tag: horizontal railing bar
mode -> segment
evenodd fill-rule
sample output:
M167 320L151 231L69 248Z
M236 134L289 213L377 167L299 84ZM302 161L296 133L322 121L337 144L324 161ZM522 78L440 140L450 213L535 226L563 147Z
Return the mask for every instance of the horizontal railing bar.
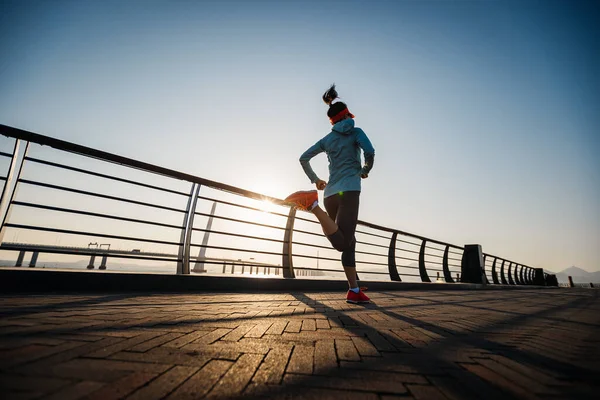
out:
M420 252L418 251L409 250L398 248L397 247L396 252L405 252L415 254L420 254Z
M144 256L133 256L116 254L96 252L91 252L68 250L56 250L50 249L36 250L32 249L25 251L31 252L38 251L39 253L58 254L73 255L94 256L105 256L108 258L112 258L135 259L153 261L165 261L170 262L181 261L183 260L174 256L175 258L152 257ZM0 250L11 251L19 251L24 249L18 247L14 247L9 245L3 244Z
M376 237L382 238L388 240L390 240L390 237L388 237L381 235L376 234L368 232L360 231L361 230L356 230L356 233L359 233Z
M194 212L195 216L196 215L215 218L228 221L242 223L269 228L277 229L281 230L285 230L285 228L272 225L265 224L242 220L233 218L216 215L208 214L200 212Z
M308 231L306 231L294 228L293 231L295 233L309 234L308 235L323 237L324 236L322 232L320 233L316 233Z
M319 248L327 250L335 250L330 246L326 246L313 244L302 242L292 241L292 244L295 245L306 246L308 247Z
M316 224L320 224L319 222L314 220L305 218L298 216L296 216L295 219L298 220L312 223Z
M432 264L437 265L442 265L442 263L440 262L435 261L425 260L425 263L428 265Z
M6 177L2 176L0 176L0 180L6 180Z
M359 241L356 241L357 244L367 245L370 246L382 248L389 249L389 246L376 244Z
M127 240L151 243L171 245L175 245L179 246L182 244L179 242L172 242L156 240L152 239L136 238L116 235L112 235L97 233L80 231L76 231L60 229L56 228L40 227L20 224L6 223L4 227L10 227L18 229L23 229L41 231L49 232L70 234L86 236L92 236L116 239Z
M25 160L31 161L35 163L38 163L52 166L81 173L99 177L117 181L130 184L152 189L170 193L185 196L189 196L189 193L182 192L174 190L164 188L131 180L100 173L87 170L62 164L45 160L40 159L27 156Z
M463 260L459 259L448 257L448 260L458 261L460 262Z
M222 235L238 237L252 239L267 241L270 241L279 243L283 243L284 241L279 239L275 239L263 237L254 236L234 233L214 230L210 230L198 228L192 228L193 231L206 232L210 233L211 234L220 234Z
M420 245L421 247L421 243L415 243L400 239L397 238L396 241L399 242L400 242L408 244L419 247Z
M192 247L200 247L210 249L226 250L244 252L253 252L253 253L269 255L281 256L281 252L272 252L262 251L251 249L233 248L220 246L204 245L192 243L190 243L191 248Z
M398 265L397 268L401 268L414 269L418 270L420 268L416 266L406 266Z
M452 254L462 256L463 254L463 253L451 251L449 249L449 254Z
M380 266L388 267L388 263L373 262L362 260L357 259L356 262L356 263L361 264L366 264ZM389 272L386 272L386 274L389 274Z
M407 276L414 277L419 277L420 279L420 275L412 274L400 274L401 277Z
M12 158L13 154L0 151L0 156L2 156Z
M412 261L418 262L419 261L418 259L403 257L399 256L395 256L395 259L399 259L403 260Z
M378 272L374 271L358 270L357 268L357 273L364 274L370 274L385 275L389 275L389 272ZM359 282L360 284L360 281Z
M379 254L375 253L367 252L356 250L355 253L357 254L361 254L374 256L379 257L388 257L388 255L386 254Z
M135 219L131 218L115 216L115 215L106 214L77 210L31 203L18 201L13 201L12 204L14 205L35 208L43 209L67 213L77 214L110 219L146 224L170 228L178 229L182 229L182 226L168 224L152 221Z
M236 207L252 210L273 215L285 217L287 218L288 216L289 215L281 213L275 212L273 212L255 207L248 206L234 203L222 200L207 197L203 196L198 196L198 199L217 202L217 203L224 204Z
M128 199L91 192L49 184L25 179L19 179L19 182L22 183L54 189L64 191L86 195L95 197L108 199L118 201L161 209L182 213L185 213L186 211L170 207L137 201L135 200Z
M424 253L425 256L436 257L436 258L440 258L440 259L444 257L441 255L437 255L428 253Z

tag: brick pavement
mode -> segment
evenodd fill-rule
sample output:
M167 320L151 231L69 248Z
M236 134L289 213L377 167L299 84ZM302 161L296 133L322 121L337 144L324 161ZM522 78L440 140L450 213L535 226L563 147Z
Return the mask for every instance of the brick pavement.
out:
M0 302L0 386L2 399L147 399L252 398L419 399L596 398L600 387L597 377L600 370L600 303L597 290L557 289L553 290L491 291L394 291L369 293L375 303L364 306L346 304L342 293L240 294L231 293L177 294L39 295L6 295Z

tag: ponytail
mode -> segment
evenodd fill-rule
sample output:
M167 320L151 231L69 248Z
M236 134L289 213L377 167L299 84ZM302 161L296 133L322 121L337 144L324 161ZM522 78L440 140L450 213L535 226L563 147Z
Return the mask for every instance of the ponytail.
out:
M335 84L332 84L330 88L323 94L322 98L325 103L331 107L333 102L337 97L338 99L338 94L335 88Z

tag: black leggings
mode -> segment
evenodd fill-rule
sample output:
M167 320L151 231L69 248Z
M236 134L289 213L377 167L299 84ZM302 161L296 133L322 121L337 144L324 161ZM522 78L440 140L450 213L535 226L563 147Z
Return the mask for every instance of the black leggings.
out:
M358 217L360 191L348 191L325 198L323 203L328 214L336 223L339 229L334 233L327 236L334 248L342 253L341 261L344 267L356 267L355 254L355 250L356 244L355 233Z

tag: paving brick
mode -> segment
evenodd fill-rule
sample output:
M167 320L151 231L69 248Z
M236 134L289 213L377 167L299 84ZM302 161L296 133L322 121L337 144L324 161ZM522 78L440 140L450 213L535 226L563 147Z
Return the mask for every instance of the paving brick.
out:
M311 374L313 371L313 365L314 347L310 346L294 346L294 347L286 372L290 373L307 374Z
M338 366L334 340L321 340L315 343L314 356L314 372L317 374L322 374L327 373L332 370L337 368Z
M335 339L335 344L337 356L339 360L352 361L359 361L360 357L352 340Z
M316 319L316 329L330 329L330 325L328 320L324 319Z
M301 330L304 331L315 331L316 329L316 323L314 319L305 319L303 320L302 321L302 325Z
M302 324L302 321L300 320L290 320L285 329L285 332L298 333L300 332Z

